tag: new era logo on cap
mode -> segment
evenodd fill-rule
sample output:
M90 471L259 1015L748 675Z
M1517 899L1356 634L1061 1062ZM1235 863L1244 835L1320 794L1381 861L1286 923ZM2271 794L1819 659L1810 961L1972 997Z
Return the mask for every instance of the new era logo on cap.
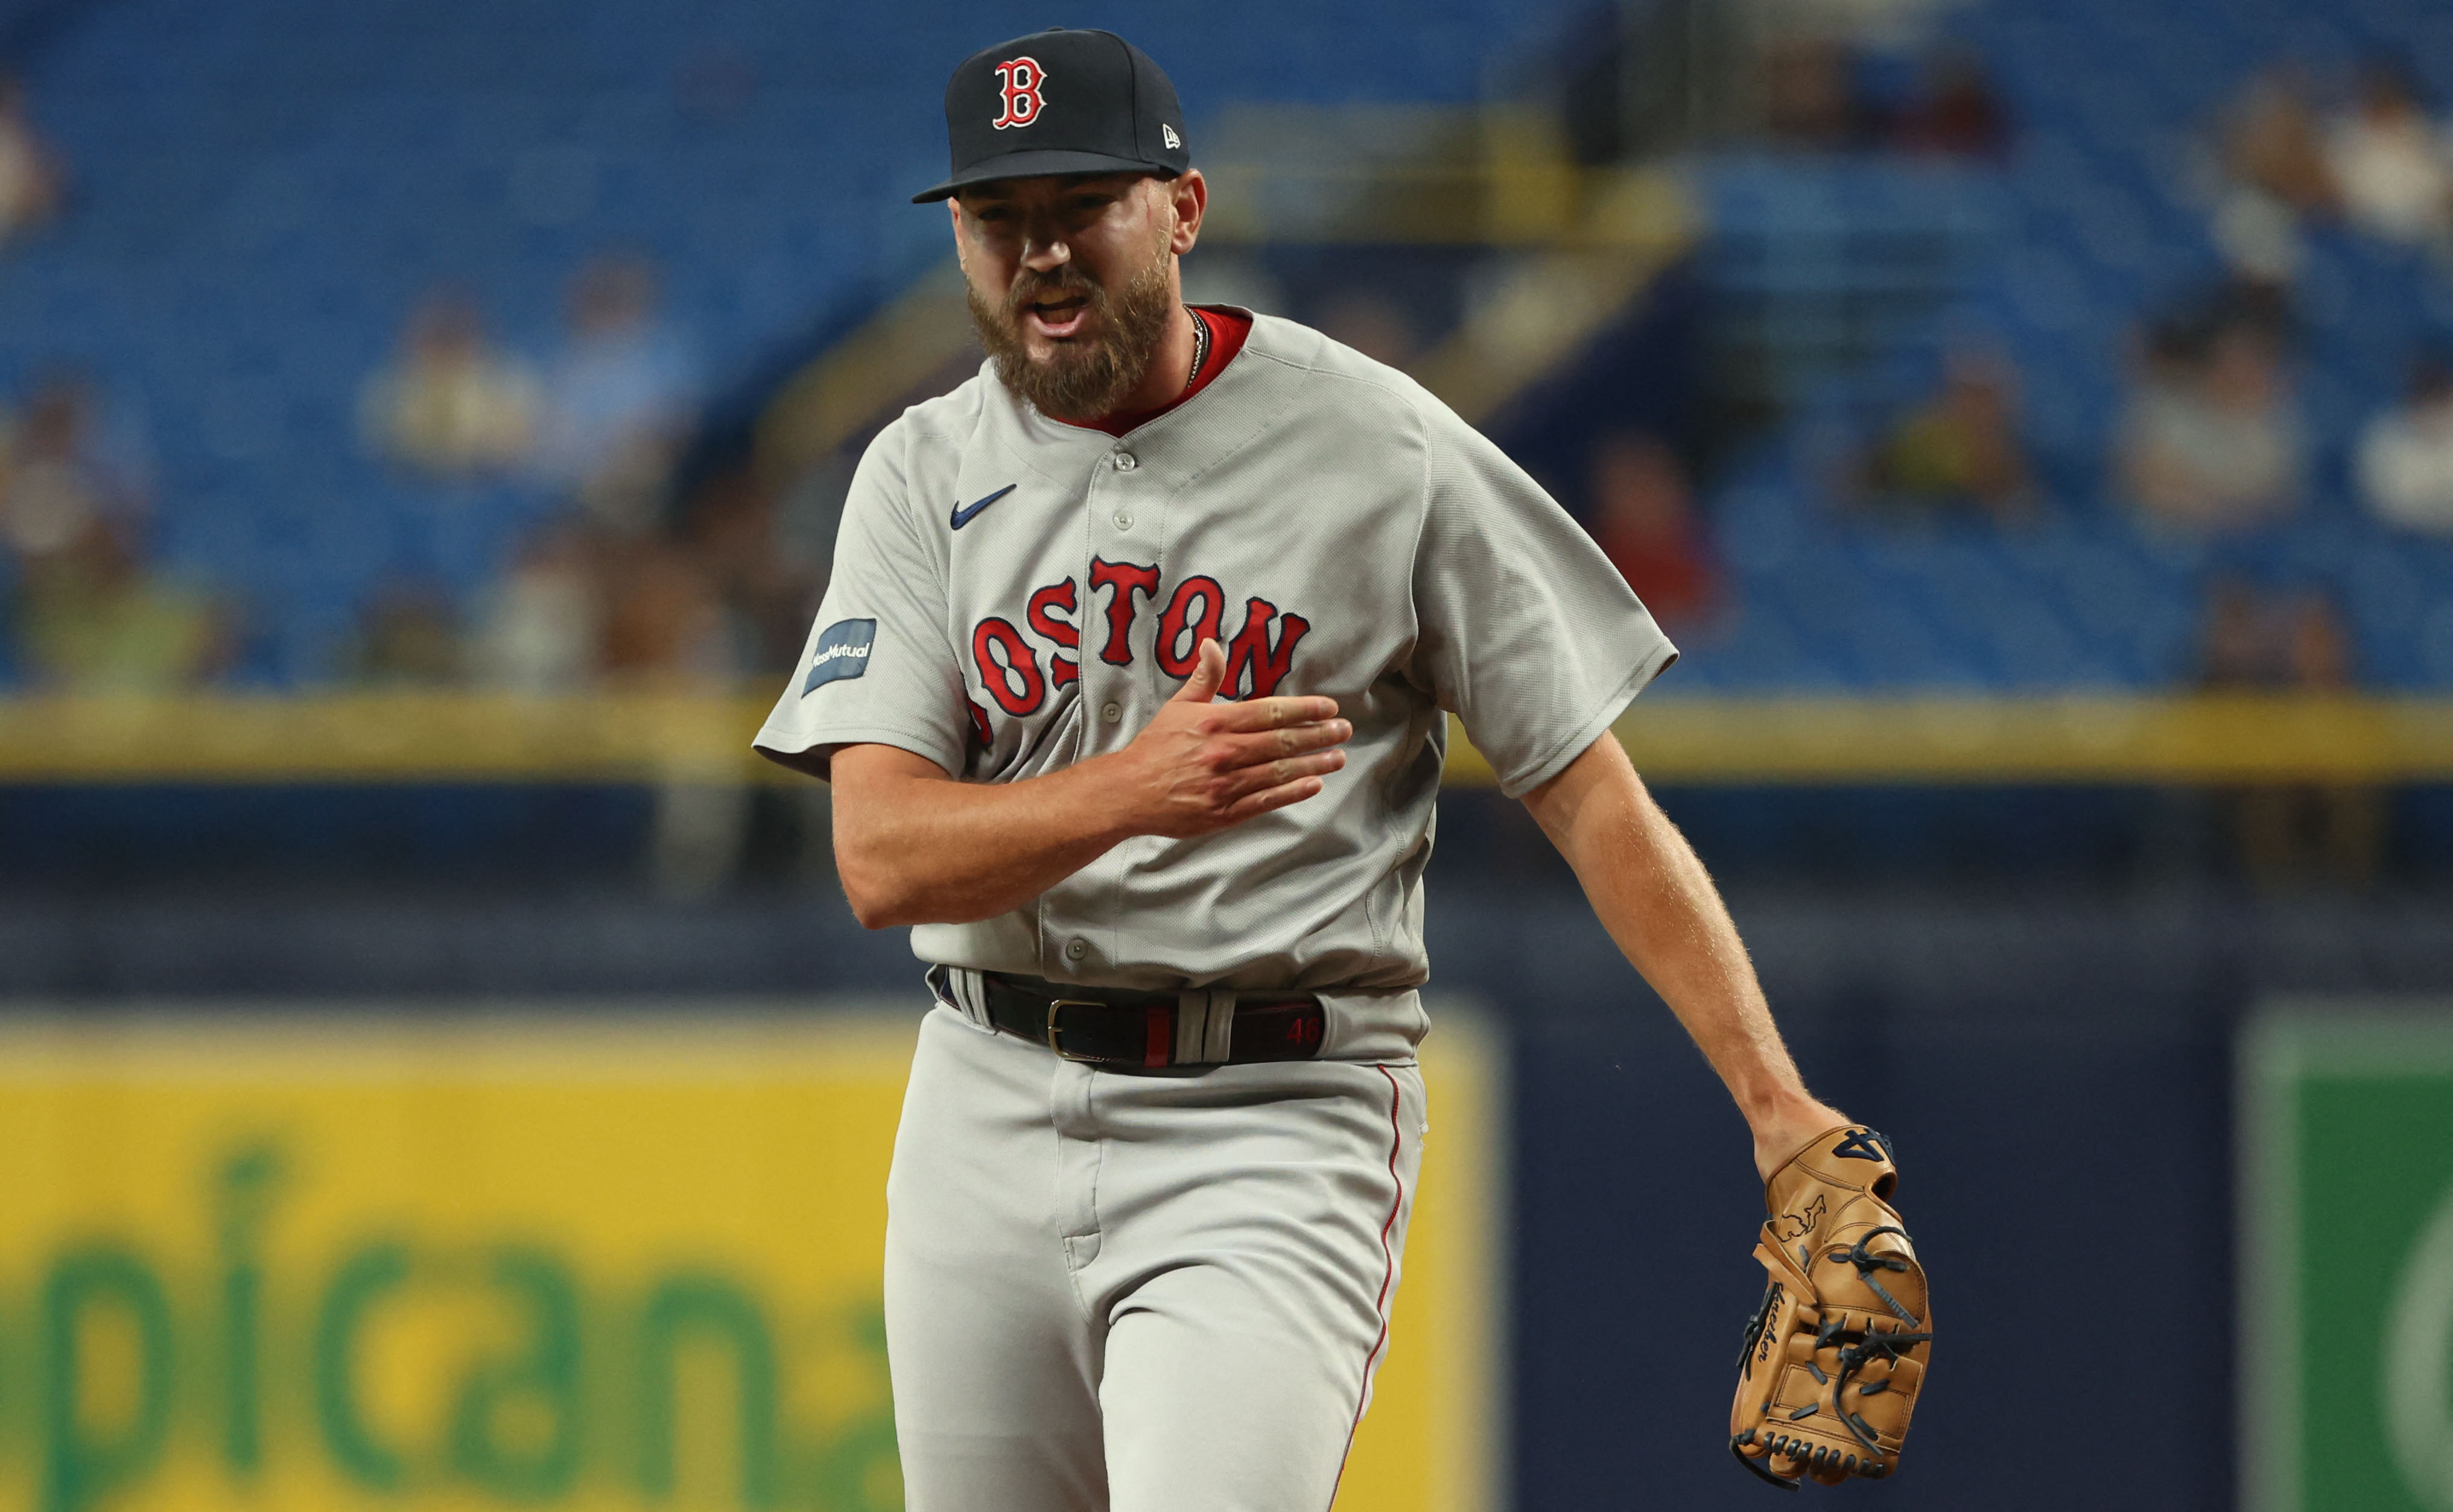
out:
M1181 149L1181 141L1171 125L1162 124L1162 134L1165 147L1170 149Z

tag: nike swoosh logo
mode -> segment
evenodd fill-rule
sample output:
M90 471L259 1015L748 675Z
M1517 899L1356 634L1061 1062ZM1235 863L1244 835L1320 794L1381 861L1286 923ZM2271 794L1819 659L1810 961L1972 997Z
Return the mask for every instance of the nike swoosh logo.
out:
M951 528L958 531L987 507L1014 490L1019 485L1010 484L964 507L958 507L953 510L950 519Z

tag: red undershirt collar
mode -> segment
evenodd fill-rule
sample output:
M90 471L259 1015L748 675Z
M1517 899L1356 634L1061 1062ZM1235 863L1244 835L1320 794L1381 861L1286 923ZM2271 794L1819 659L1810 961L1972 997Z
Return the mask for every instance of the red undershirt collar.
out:
M1208 359L1190 386L1167 404L1144 412L1108 416L1090 422L1059 421L1067 425L1098 430L1119 437L1185 403L1208 386L1224 370L1244 344L1253 325L1250 317L1240 311L1221 307L1187 307L1208 328L1211 340Z

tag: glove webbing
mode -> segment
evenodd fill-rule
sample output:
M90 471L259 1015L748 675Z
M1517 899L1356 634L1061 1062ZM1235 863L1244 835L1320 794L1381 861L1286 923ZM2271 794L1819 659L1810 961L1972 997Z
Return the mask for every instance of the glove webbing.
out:
M1826 1251L1825 1260L1845 1260L1857 1269L1859 1277L1907 1327L1892 1331L1864 1330L1853 1343L1842 1343L1842 1319L1828 1319L1817 1332L1815 1351L1837 1344L1841 1368L1831 1397L1835 1414L1861 1444L1878 1458L1884 1453L1877 1438L1862 1417L1839 1404L1842 1392L1864 1366L1879 1359L1898 1363L1900 1346L1931 1341L1933 1334L1921 1330L1921 1322L1896 1300L1872 1273L1878 1269L1906 1272L1909 1264L1900 1257L1871 1254L1865 1246L1869 1240L1886 1233L1908 1237L1896 1225L1883 1225L1868 1231L1853 1243ZM1739 1364L1743 1373L1750 1374L1751 1358L1782 1298L1782 1283L1773 1282L1745 1330ZM1783 1489L1797 1490L1803 1479L1779 1476L1731 1443L1732 1455L1751 1473ZM1805 1365L1818 1384L1834 1384L1810 1356ZM1859 1387L1860 1396L1889 1390L1888 1379ZM1810 1404L1790 1415L1791 1421L1802 1421L1819 1411L1819 1404Z
M1878 1456L1883 1452L1876 1436L1861 1416L1841 1406L1841 1393L1858 1371L1877 1359L1898 1363L1898 1346L1930 1341L1932 1333L1920 1330L1920 1320L1902 1306L1873 1274L1877 1268L1906 1272L1907 1262L1896 1256L1873 1255L1865 1249L1865 1243L1887 1232L1907 1239L1904 1230L1894 1225L1883 1225L1870 1230L1850 1245L1835 1247L1825 1255L1826 1260L1845 1259L1856 1267L1860 1278L1905 1325L1905 1329L1888 1331L1864 1330L1857 1343L1839 1348L1840 1372L1831 1398L1836 1415L1864 1446ZM1831 1321L1818 1339L1818 1349L1826 1339L1837 1340L1837 1320ZM1888 1378L1869 1387L1860 1385L1860 1395L1889 1389ZM1819 1383L1824 1373L1814 1370Z

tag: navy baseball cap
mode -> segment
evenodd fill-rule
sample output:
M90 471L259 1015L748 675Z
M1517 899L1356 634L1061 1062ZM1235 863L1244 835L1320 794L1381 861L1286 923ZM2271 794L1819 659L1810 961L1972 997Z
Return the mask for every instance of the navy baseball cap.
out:
M972 184L1026 176L1146 171L1171 178L1190 168L1182 112L1174 87L1153 60L1124 39L1105 30L1054 29L1011 40L973 54L954 70L945 94L951 170L947 181L912 198L914 204L941 200Z

